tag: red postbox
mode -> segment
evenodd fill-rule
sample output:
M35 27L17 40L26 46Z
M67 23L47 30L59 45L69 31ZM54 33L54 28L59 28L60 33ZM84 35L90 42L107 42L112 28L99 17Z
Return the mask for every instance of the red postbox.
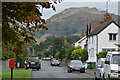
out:
M9 68L15 68L15 59L10 59L9 62Z

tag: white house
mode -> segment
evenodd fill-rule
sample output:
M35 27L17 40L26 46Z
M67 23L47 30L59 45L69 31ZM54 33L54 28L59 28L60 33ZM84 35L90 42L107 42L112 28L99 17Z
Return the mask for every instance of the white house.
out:
M86 48L87 43L86 45L87 37L85 36L82 38L73 45L76 47L80 46L82 49L85 48Z
M113 51L117 49L118 47L114 44L116 44L120 43L120 26L113 21L105 21L107 22L103 22L98 25L88 36L88 61L86 62L96 62L97 60L96 53L98 53L102 51Z

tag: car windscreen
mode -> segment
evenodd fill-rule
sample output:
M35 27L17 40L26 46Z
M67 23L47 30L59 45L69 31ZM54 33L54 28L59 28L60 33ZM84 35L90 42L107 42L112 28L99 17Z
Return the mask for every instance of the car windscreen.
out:
M113 54L112 60L112 64L120 64L120 54Z
M60 62L58 60L54 60L54 62Z
M81 61L72 61L71 60L70 65L81 65L82 66L83 65Z
M33 62L39 62L39 59L35 58L29 58L28 61Z

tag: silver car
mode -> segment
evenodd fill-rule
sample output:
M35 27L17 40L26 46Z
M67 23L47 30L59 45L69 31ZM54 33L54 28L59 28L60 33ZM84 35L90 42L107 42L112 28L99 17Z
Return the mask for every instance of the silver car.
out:
M59 60L55 60L55 59L51 61L51 66L56 66L60 67L60 63Z
M96 64L96 68L94 74L95 72L95 80L101 79L102 80L104 79L104 66L105 58L100 58Z
M79 71L85 73L85 67L82 62L83 61L77 60L71 60L69 64L68 65L67 72L70 73L73 71Z

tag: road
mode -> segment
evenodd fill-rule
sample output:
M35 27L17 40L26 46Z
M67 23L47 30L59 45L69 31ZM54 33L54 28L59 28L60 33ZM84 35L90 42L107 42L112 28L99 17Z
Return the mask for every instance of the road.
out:
M74 71L71 73L67 73L67 68L65 67L59 67L55 66L53 67L51 66L49 61L41 61L42 65L42 67L39 71L35 70L32 71L32 73L31 77L34 78L84 78L85 79L92 78L92 80L93 80L94 76L89 75L85 73L81 73L78 71Z

